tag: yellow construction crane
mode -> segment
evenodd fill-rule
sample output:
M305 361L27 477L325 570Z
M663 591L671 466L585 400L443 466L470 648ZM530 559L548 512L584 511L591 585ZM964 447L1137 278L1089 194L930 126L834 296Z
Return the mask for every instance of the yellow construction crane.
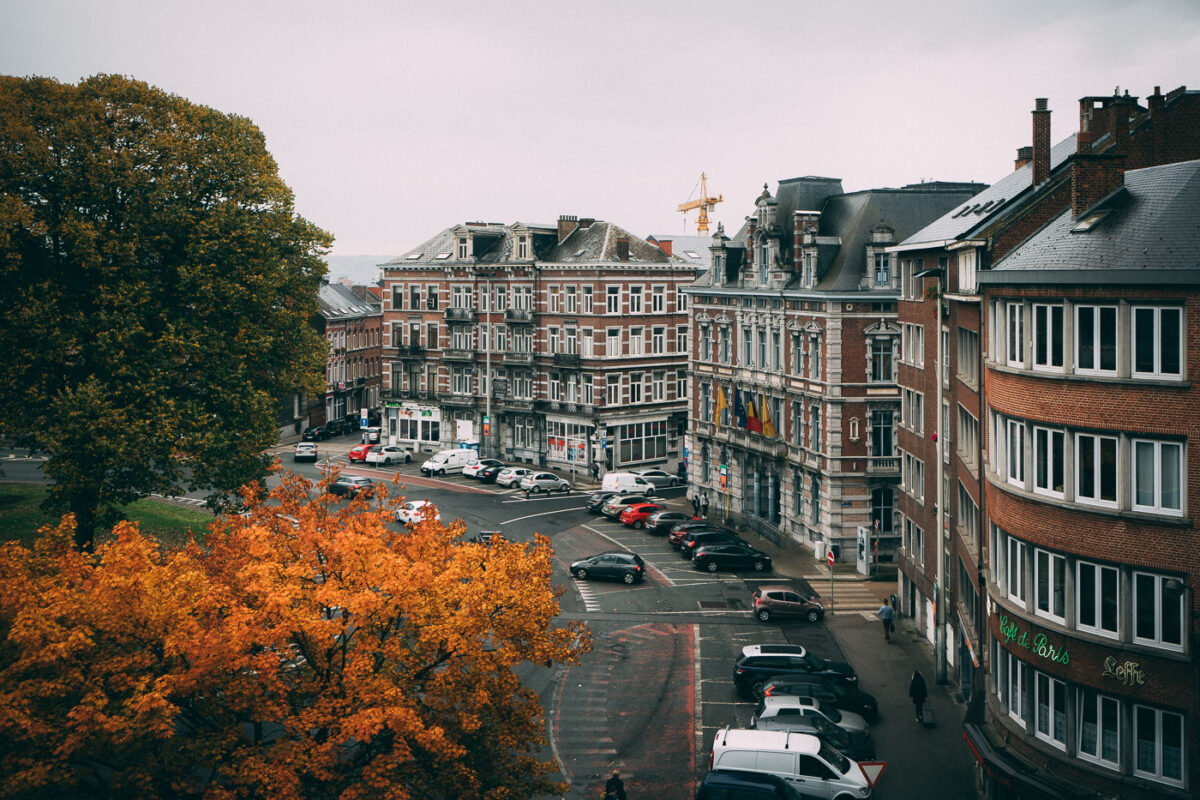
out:
M699 183L699 199L683 203L678 206L678 210L686 215L688 211L695 209L700 210L697 222L699 234L708 233L708 211L723 200L723 194L713 198L707 195L706 176L703 171Z

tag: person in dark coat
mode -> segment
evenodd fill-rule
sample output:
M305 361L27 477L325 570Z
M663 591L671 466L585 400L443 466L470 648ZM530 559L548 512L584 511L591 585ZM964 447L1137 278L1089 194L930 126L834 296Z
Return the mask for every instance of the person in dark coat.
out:
M910 682L909 691L909 695L914 704L916 722L923 722L923 709L927 696L927 688L923 677L919 671L914 671Z
M626 794L624 788L623 783L619 776L619 771L614 771L611 778L606 782L603 796L605 800L627 800Z

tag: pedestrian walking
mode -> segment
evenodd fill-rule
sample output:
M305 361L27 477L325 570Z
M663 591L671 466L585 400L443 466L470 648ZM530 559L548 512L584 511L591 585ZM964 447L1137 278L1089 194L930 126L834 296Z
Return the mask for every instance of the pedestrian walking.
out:
M599 482L599 473L600 469L597 461L593 460L590 466L593 482Z
M703 518L707 519L708 515L709 501L707 493L701 494L700 511Z
M909 695L914 704L916 721L920 723L924 723L924 707L927 697L927 688L922 674L915 670L910 681L909 691Z
M691 499L691 504L693 508L694 512L694 516L699 517L700 513L700 494L694 494Z
M892 607L889 603L884 603L877 612L877 616L881 619L883 629L885 642L890 643L890 636L894 629L894 611Z
M627 800L623 783L619 776L619 771L614 771L612 775L605 784L604 792L602 796L603 800Z

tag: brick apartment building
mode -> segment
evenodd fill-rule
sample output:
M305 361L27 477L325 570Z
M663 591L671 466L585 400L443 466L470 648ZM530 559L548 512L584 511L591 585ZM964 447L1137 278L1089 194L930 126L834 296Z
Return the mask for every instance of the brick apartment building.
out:
M378 409L381 397L382 341L382 310L380 300L368 287L353 287L338 283L323 283L318 293L319 313L318 325L329 346L324 396L310 409L309 424L318 425L337 419L359 420L363 409Z
M1196 544L1187 540L1198 460L1186 447L1200 408L1187 379L1188 354L1198 352L1196 212L1200 209L1195 164L1143 169L1200 156L1200 95L1180 89L1163 96L1156 88L1144 108L1126 94L1080 100L1080 131L1051 148L1049 108L1039 99L1033 112L1033 146L1018 150L1017 170L893 249L903 276L898 319L907 355L898 372L906 407L897 440L906 466L899 503L902 544L898 593L903 611L934 645L937 670L971 700L965 737L979 760L987 797L1185 797L1193 783L1184 765L1197 763Z
M886 249L979 191L983 185L938 182L845 194L838 179L805 177L782 181L773 197L765 187L745 225L731 240L720 227L711 242L711 269L690 287L693 348L689 472L692 491L708 492L713 509L778 541L785 538L812 548L821 556L834 546L842 559L853 558L859 528L875 529L883 558L894 551L894 495L901 469L894 450L894 419L901 405L894 373L901 330L894 324L899 282Z
M687 389L687 296L680 290L697 276L697 267L608 222L564 215L556 225L469 223L453 226L382 266L384 297L384 426L388 439L426 451L477 443L483 453L505 459L584 473L593 459L608 469L666 463L681 456Z

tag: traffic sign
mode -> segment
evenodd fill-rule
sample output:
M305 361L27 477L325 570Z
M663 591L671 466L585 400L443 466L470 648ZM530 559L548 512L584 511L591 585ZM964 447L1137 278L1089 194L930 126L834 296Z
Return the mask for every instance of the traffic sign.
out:
M827 554L827 561L828 565L832 568L835 563L835 555L831 549Z
M860 769L869 785L873 790L887 766L888 762L858 762Z

